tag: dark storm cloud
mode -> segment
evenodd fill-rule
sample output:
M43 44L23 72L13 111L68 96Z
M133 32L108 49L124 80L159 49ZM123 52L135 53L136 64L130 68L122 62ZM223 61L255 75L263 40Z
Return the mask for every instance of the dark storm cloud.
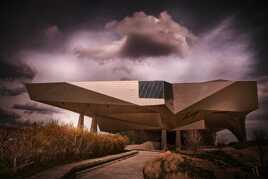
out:
M158 18L151 15L148 15L143 12L135 12L132 16L126 17L120 21L112 21L106 24L106 28L115 32L121 35L121 38L117 41L112 41L98 48L93 47L89 47L89 49L81 48L76 48L75 53L80 57L104 58L123 57L129 57L133 58L148 57L167 56L173 54L182 57L186 56L189 53L191 45L195 42L197 38L185 27L174 21L170 15L166 12L161 12Z
M161 12L158 18L148 15L143 12L137 12L132 15L134 16L124 18L123 20L117 23L115 22L108 26L111 26L118 32L123 35L127 35L127 40L123 47L121 51L123 55L132 57L149 56L161 56L173 54L177 54L181 56L185 56L188 52L192 42L196 40L196 38L193 34L189 32L187 28L174 21L170 15L166 12Z
M159 0L138 1L126 0L109 1L105 0L94 0L86 1L82 0L58 1L34 1L30 0L22 1L9 0L5 3L1 3L0 55L16 54L23 50L30 52L27 58L22 57L22 65L18 64L16 59L12 64L0 61L0 80L31 79L38 81L63 81L137 79L150 80L160 79L174 81L189 81L212 80L216 78L235 79L251 78L250 74L256 71L257 75L268 75L267 66L267 41L267 9L265 5L257 5L259 1L227 0L223 1L207 0L202 1L182 0L178 1L170 0L165 1ZM133 16L125 18L140 10L159 19L159 13L163 11L169 12L179 25L186 27L199 37L198 45L190 49L194 52L182 59L172 54L181 55L187 50L178 50L172 41L173 35L165 35L165 30L163 34L153 33L145 35L144 30L142 34L133 34L132 29L140 30L135 24ZM82 30L89 31L95 31L100 30L102 35L103 28L95 29L95 27L103 27L105 23L113 21L107 26L121 28L124 17L128 23L123 27L128 30L117 29L117 32L123 31L122 36L128 36L116 42L111 41L103 45L98 45L100 38L93 38L97 33L92 34L92 38L75 39L78 49L78 57L94 57L84 61L73 54L74 49L65 51L60 48L67 44L62 38L68 38L74 32ZM256 44L259 55L253 58L251 50L243 47L248 42L243 40L236 42L237 37L245 32L252 35L254 30L253 44ZM238 32L230 35L219 24L227 17L239 14L236 18L237 27L226 25L231 29L236 28ZM150 32L154 32L159 29L149 23L144 23ZM95 59L99 58L106 59L110 57L114 58L102 64L96 63ZM17 94L19 90L11 93L8 89L16 89L8 85L4 90L4 94ZM21 71L20 66L25 66L24 61L32 66ZM266 84L263 87L260 94L267 96ZM134 58L141 57L141 61L130 61L128 57ZM224 41L224 37L229 37L235 44ZM162 25L160 29L173 29L166 25ZM191 40L185 38L187 46L191 46ZM255 62L259 62L258 66L259 70L254 66ZM15 103L21 102L20 95ZM36 76L31 67L37 70ZM84 48L79 48L85 44L89 45ZM94 49L97 45L101 48ZM87 47L93 47L92 51ZM157 19L151 18L152 22Z
M4 86L1 86L0 84L0 96L17 96L26 92L26 91L25 87L20 87L12 88Z
M229 79L236 80L246 78L254 69L255 62L254 55L254 50L247 48L251 42L249 36L234 30L232 18L228 18L220 22L209 31L199 36L195 37L186 27L174 21L165 11L156 17L139 12L129 17L122 18L123 20L110 22L106 27L111 31L107 31L104 29L97 31L89 29L79 29L70 36L66 36L65 43L62 44L65 50L56 49L52 52L33 49L25 51L21 59L34 67L38 73L34 80L37 82L60 81L114 80L125 79L153 80L165 80L177 82L203 81L207 80L224 79Z
M153 38L146 36L134 34L128 37L126 43L122 48L121 51L122 55L128 57L132 57L137 58L137 57L156 56L162 56L171 54L175 52L176 50L177 49L173 46L168 44L158 42L153 39Z
M258 84L258 88L259 104L258 109L250 113L247 117L247 127L249 132L249 136L254 136L254 131L261 130L265 130L266 132L268 125L268 110L267 112L268 106L268 76L262 76L257 80Z
M25 112L23 113L32 114L46 114L44 115L49 114L60 113L60 111L55 109L51 107L43 106L38 105L34 103L28 103L24 104L15 104L13 105L13 109L21 110Z
M268 76L262 76L264 77L261 77L257 80L258 84L258 90L259 102L259 106L257 110L251 113L248 117L251 123L256 120L257 122L254 123L255 128L258 127L263 127L268 126L267 120L268 122L268 110L267 112L268 106ZM263 124L264 121L267 123L266 125ZM261 122L262 120L263 122ZM259 122L261 123L258 123Z
M0 124L14 124L18 123L18 119L21 118L19 117L21 116L16 113L0 108Z
M0 61L0 79L3 80L31 80L35 77L35 73L33 69L31 67L24 63L23 62L11 63L1 60Z
M268 98L268 76L263 76L259 78L258 81L258 88L259 96L261 96L263 98Z

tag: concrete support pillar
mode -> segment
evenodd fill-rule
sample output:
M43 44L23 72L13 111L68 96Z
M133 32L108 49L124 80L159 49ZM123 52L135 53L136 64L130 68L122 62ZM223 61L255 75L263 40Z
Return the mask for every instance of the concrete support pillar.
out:
M96 133L97 131L97 120L95 116L92 116L92 121L91 125L90 132Z
M240 142L246 142L247 140L246 132L245 119L246 116L237 116L232 118L231 118L227 120L226 120L225 124L226 124L225 128L229 129L237 138Z
M166 129L162 129L161 134L161 148L162 150L166 150L167 148L167 133Z
M243 118L240 120L241 130L241 137L240 141L242 142L246 142L247 140L247 135L246 131L245 118Z
M80 114L79 117L77 128L82 129L84 128L84 114Z
M180 150L182 146L181 135L181 131L180 130L176 130L176 140L175 144L176 146L176 150Z
M232 133L236 136L239 141L243 143L247 141L246 129L245 122L245 117L240 117L242 118L234 118L232 122L234 123L231 128L228 129L231 131L232 131Z

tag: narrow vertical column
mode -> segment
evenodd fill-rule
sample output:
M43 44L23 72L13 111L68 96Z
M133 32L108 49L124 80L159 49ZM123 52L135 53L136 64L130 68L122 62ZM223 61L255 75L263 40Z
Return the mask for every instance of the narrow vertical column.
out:
M241 137L240 141L242 142L246 142L247 141L246 126L245 121L245 117L241 117L243 118L240 118L241 133Z
M245 122L245 117L238 117L232 120L235 121L235 124L232 130L231 130L238 139L239 141L243 143L247 141L246 129Z
M181 142L181 131L180 130L176 130L176 150L180 150L182 145Z
M82 129L84 128L84 114L81 113L79 117L77 128Z
M225 127L228 129L235 135L240 142L246 142L247 140L246 130L245 121L245 116L239 116L231 118L227 120L226 121L227 125L228 123L228 127Z
M92 120L91 125L90 132L96 133L97 131L97 120L95 116L92 116Z
M162 150L166 150L167 148L167 133L166 129L162 129L161 134L161 148Z

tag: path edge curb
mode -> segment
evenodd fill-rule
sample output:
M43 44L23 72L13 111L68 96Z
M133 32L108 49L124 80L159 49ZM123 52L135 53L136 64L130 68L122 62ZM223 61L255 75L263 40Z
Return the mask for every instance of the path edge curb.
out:
M90 160L88 163L87 163L79 165L73 167L63 175L60 179L70 179L74 178L77 172L88 169L92 168L117 160L131 157L137 155L139 152L135 150L136 151L130 151L119 154L117 154L109 156L97 158L98 159L100 160L96 161L93 159L92 163Z

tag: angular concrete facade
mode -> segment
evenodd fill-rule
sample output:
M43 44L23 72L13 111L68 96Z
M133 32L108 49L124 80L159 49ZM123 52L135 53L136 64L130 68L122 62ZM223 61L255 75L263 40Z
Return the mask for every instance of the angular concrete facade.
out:
M96 131L97 124L101 131L147 130L162 130L162 136L166 136L166 131L177 131L175 136L180 136L179 131L187 130L206 129L217 131L224 129L228 129L233 132L236 137L242 141L246 140L245 121L246 115L258 107L257 86L256 81L235 81L218 80L213 81L194 83L169 83L162 81L101 81L79 82L45 83L34 83L26 85L31 99L43 103L66 109L80 114L79 127L83 126L82 119L84 115L94 117L93 127L92 131ZM175 141L179 145L180 139ZM166 148L166 143L161 145ZM166 142L166 139L161 140Z

